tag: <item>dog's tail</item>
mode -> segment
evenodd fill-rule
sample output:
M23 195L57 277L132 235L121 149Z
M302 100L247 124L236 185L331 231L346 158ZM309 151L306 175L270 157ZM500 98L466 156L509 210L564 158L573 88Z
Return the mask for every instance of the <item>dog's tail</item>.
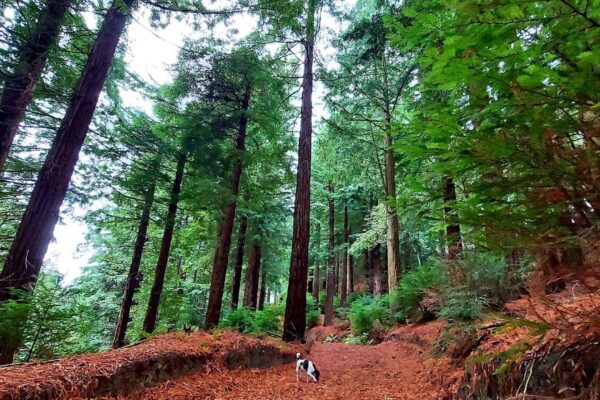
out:
M297 352L299 353L296 353L296 358L299 359L301 358L301 353Z

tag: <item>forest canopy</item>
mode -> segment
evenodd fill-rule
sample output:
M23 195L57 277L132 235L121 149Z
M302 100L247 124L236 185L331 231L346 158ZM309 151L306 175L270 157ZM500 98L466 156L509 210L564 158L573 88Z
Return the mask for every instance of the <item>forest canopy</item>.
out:
M376 329L435 317L455 324L474 321L520 296L533 294L531 279L542 273L542 287L557 276L593 265L600 212L600 4L595 0L498 1L260 0L205 2L199 0L27 1L0 0L0 272L0 364L37 360L120 347L166 331L232 328L244 333L304 341L309 327L349 319L355 343L368 343ZM60 273L74 266L53 264L47 254L62 220L87 227L79 255L92 254L77 278L67 283ZM152 78L153 65L144 73L132 59L145 44L134 39L136 25L177 49L178 56L162 67L160 81ZM177 44L162 38L170 30L185 29ZM583 277L579 282L591 291L599 289Z

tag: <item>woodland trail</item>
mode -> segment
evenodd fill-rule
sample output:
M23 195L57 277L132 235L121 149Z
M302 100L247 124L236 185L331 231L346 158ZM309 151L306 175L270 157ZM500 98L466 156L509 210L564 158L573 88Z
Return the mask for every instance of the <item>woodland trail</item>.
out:
M444 359L433 359L428 349L429 343L416 341L394 340L371 346L357 346L338 343L315 343L308 357L316 364L321 373L320 383L307 383L303 375L300 382L296 382L293 363L266 369L222 370L190 375L152 387L128 397L126 399L211 399L215 400L228 399L383 399L407 400L409 399L436 400L447 398L451 391L457 375L454 368Z

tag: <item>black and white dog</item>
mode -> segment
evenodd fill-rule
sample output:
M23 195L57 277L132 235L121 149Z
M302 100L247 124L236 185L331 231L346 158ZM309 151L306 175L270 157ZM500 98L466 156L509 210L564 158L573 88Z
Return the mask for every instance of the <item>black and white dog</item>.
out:
M320 373L316 367L313 362L307 359L302 359L300 352L295 355L297 356L296 375L297 381L299 381L299 376L301 371L306 372L306 377L308 383L310 376L315 382L319 382Z

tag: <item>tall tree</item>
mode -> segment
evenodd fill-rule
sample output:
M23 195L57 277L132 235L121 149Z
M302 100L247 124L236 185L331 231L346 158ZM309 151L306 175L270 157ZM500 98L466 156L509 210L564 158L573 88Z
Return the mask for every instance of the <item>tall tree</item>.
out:
M333 184L330 182L328 186L329 197L328 202L328 216L329 223L328 246L328 250L329 254L328 258L326 296L325 307L324 326L328 326L332 324L333 320L333 302L335 294L335 255L334 251L335 245L335 217L333 193L334 191Z
M51 0L46 2L44 7L41 11L35 29L29 32L27 38L18 51L19 56L13 71L6 76L0 101L0 171L4 170L4 165L8 157L11 146L18 129L19 125L32 98L35 90L36 84L40 77L48 59L48 53L56 42L65 16L72 2L71 0Z
M261 268L262 271L261 276L261 282L260 286L258 304L258 308L257 308L259 311L264 310L264 307L267 290L266 280L267 276L264 266L264 265Z
M243 264L247 225L247 217L244 215L240 217L238 236L237 241L236 256L232 278L231 309L233 310L237 309L239 300L239 295L241 283L242 268Z
M313 292L313 297L318 304L319 301L319 294L321 281L320 274L320 259L321 231L321 226L318 221L316 224L316 251L314 263Z
M151 333L155 330L159 306L164 283L165 275L168 263L176 218L180 192L187 158L186 154L182 152L178 157L175 175L171 191L167 217L165 221L165 226L158 259L155 270L155 276L148 303L148 305L142 328L143 332L147 333Z
M231 193L233 197L227 207L220 226L219 231L217 245L215 252L213 271L209 298L205 322L206 329L215 328L219 322L229 253L237 203L237 198L242 170L242 160L239 154L234 163L231 178ZM244 152L248 119L247 113L250 99L250 88L247 88L241 100L241 112L238 133L236 139L236 149L240 154Z
M348 212L347 199L344 202L343 236L344 246L344 250L342 255L341 266L341 281L340 300L343 305L345 305L347 301L347 294L349 289L348 282L348 260L349 254L348 250L349 242Z
M259 283L261 264L261 244L257 241L251 245L251 249L248 262L248 267L246 271L246 275L243 306L252 310L257 310Z
M313 61L315 38L315 19L317 0L308 0L306 30L305 38L303 42L305 55L302 85L301 117L298 150L298 165L294 209L294 216L289 279L286 303L286 309L282 337L284 341L304 340L306 325L306 299L308 272L308 254L310 230L310 192L311 170L312 122Z
M144 200L132 258L125 286L121 307L113 340L112 347L117 348L122 347L125 343L125 337L130 317L131 308L133 303L133 297L140 284L141 278L139 271L146 241L148 228L153 204L156 186L156 180L152 179L144 195Z
M5 301L13 297L11 288L27 290L35 284L58 218L60 208L65 196L82 146L94 113L100 93L104 84L121 35L124 29L133 0L120 0L112 5L108 11L78 83L74 90L70 104L58 130L38 177L27 207L23 215L0 276L0 301ZM19 344L3 340L0 346L0 363L10 363Z

